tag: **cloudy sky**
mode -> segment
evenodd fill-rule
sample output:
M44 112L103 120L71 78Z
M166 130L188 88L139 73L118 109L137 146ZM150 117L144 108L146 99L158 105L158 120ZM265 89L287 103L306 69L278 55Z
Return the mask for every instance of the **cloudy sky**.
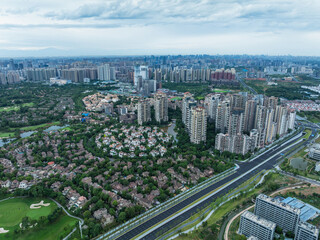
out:
M314 0L85 0L0 0L0 57L15 56L106 55L134 55L157 54L236 54L305 55L320 56L320 0Z

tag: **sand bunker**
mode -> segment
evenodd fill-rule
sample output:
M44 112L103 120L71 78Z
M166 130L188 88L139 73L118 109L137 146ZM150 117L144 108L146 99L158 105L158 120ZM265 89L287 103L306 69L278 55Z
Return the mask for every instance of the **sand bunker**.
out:
M43 205L45 207L50 205L50 203L46 203L46 205L43 200L41 202L36 204L32 204L30 207L30 209L38 209L42 207Z
M36 227L38 223L35 223L35 224L28 227L33 228L35 225ZM19 226L22 230L22 223L20 223Z
M0 228L0 235L2 233L6 233L10 231L8 230L3 229L5 228Z

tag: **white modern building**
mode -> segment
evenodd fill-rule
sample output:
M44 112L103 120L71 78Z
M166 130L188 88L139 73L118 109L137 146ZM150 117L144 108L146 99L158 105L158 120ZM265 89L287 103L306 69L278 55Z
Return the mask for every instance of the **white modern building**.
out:
M155 94L154 99L154 100L155 118L157 122L165 122L169 120L168 117L168 101L167 96L165 93L159 92Z
M297 230L295 236L295 240L318 240L319 231L320 230L313 225L305 222L300 222L297 227Z
M204 142L206 141L207 121L207 115L205 110L204 107L195 107L191 109L191 117L190 136L190 141L193 143L200 144L198 143Z
M254 212L257 216L267 219L273 222L278 226L286 231L295 232L299 221L301 210L290 205L282 202L278 200L263 194L260 194L256 199L255 207Z
M239 228L238 233L246 236L247 237L253 237L253 239L266 240L273 240L276 226L276 224L272 222L258 216L248 211L246 211L241 215Z

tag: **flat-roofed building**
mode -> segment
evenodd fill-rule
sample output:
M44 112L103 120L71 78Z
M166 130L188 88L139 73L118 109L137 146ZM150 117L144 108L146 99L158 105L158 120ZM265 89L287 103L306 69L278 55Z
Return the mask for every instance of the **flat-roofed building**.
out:
M296 228L298 224L300 216L301 210L297 208L293 207L288 204L282 202L278 199L273 198L265 195L261 193L256 199L255 207L254 212L257 216L267 219L273 222L278 226L286 231L296 232Z
M308 156L313 159L319 161L320 161L320 144L314 144L310 149L309 147L309 151Z
M318 240L319 231L320 230L313 225L305 222L300 222L297 227L296 235L295 236L295 240Z
M246 211L241 215L239 229L238 233L241 234L245 235L247 237L256 237L256 239L263 240L273 240L276 226L276 224L263 218L258 216L251 212L247 211Z

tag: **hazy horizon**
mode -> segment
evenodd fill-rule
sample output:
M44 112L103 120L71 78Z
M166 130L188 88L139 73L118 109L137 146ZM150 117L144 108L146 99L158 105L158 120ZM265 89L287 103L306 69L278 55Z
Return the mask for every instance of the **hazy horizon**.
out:
M22 0L3 0L0 5L0 57L4 58L17 57L102 56L159 55L194 55L199 54L218 55L258 55L283 56L287 55L298 56L320 56L320 29L318 13L320 9L320 2L315 0L300 1L274 0L269 1L255 0L242 1L238 0L215 1L201 0L162 0L156 1L144 0L113 0L75 1L49 0L45 1L31 0L27 2Z

